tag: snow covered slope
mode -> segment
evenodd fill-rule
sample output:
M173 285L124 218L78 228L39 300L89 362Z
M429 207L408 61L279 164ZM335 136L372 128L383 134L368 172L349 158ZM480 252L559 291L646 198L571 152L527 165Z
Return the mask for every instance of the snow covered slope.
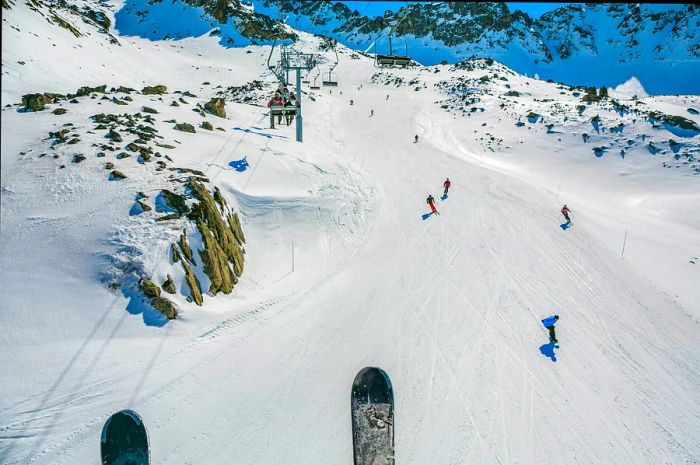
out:
M293 127L269 128L264 103L275 81L263 71L269 47L223 48L215 35L162 41L121 36L109 26L121 46L70 35L18 3L3 14L3 105L2 116L0 365L0 463L68 464L97 462L101 427L112 412L128 407L142 415L150 434L153 464L351 463L350 387L357 372L368 365L382 367L392 379L396 404L396 463L682 464L700 461L700 338L698 136L700 101L697 96L595 98L584 89L524 77L498 63L475 59L458 65L378 71L369 59L340 47L339 86L303 94L305 143L295 143ZM176 268L167 251L188 220L157 221L157 192L181 186L176 179L199 175L167 168L198 170L240 216L245 236L245 270L230 296L204 291L204 306L186 301L182 275L176 275L179 318L165 322L130 296L108 287L119 263L128 263L159 282ZM160 146L161 158L117 157L134 136L120 126L122 150L101 150L107 129L97 129L93 114L151 115ZM28 92L73 93L80 87L105 85L107 90L49 104L40 112L20 112L19 97ZM227 96L225 119L202 113L197 106L219 95ZM554 353L539 319L554 312L561 316ZM166 84L164 94L109 92L109 87ZM439 199L446 176L453 182L448 197L438 200L440 215L426 216L428 193ZM574 227L562 230L559 210L564 202L573 210ZM80 141L58 144L46 135L64 128ZM299 49L318 50L320 41L299 31ZM118 182L108 176L107 161L128 177ZM133 210L140 190L153 211ZM178 132L171 120L194 125L195 133ZM334 56L325 51L320 69L325 72ZM67 58L53 61L53 42ZM627 230L624 258L619 254Z

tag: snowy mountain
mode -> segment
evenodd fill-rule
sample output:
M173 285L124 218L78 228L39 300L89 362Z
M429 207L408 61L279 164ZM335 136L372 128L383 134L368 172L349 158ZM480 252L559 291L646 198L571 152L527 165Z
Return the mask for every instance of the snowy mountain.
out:
M394 53L407 54L422 64L431 65L445 60L452 63L474 56L495 59L520 72L579 85L612 86L619 84L636 75L651 93L699 93L700 89L695 81L684 78L700 70L700 10L694 5L606 4L572 4L558 8L535 20L519 10L511 11L505 3L421 2L410 3L385 17L367 17L339 2L262 0L252 2L255 11L286 21L299 29L332 37L353 48L389 54L387 31L395 26Z
M102 427L113 412L128 408L138 413L148 431L152 464L352 464L351 387L364 367L381 367L393 384L395 463L684 464L700 461L700 210L700 96L656 95L645 75L629 74L609 88L568 81L536 79L497 59L457 59L464 44L454 44L454 63L381 70L350 41L338 47L338 87L303 88L304 143L295 142L295 128L279 122L271 129L266 103L279 84L266 65L275 37L318 57L319 65L306 77L311 81L330 70L336 58L327 38L307 33L325 14L293 13L285 24L265 17L274 5L120 1L12 2L3 3L0 229L0 464L78 464L99 462ZM575 40L570 59L551 52L563 36L541 34L557 70L590 52L590 42ZM603 6L565 10L574 15L613 15ZM540 320L558 314L555 346ZM675 50L659 66L684 58L694 67L695 55ZM573 227L559 213L565 202L572 211ZM430 214L427 195L433 194L440 214ZM448 15L458 5L428 6Z

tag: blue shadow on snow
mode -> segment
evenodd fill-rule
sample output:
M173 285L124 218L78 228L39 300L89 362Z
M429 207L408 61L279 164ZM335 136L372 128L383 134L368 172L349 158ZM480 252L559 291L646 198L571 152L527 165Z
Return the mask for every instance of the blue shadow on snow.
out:
M441 197L440 198L441 201L445 201L448 197L448 196L449 195L445 194Z
M288 137L271 134L263 132L259 132L253 131L249 128L245 128L235 127L234 130L252 134L259 135L265 137L269 139L276 138L286 140L288 140Z
M431 215L432 217L432 213L425 213L427 214L423 214L422 217L423 220L427 220Z
M549 343L542 345L539 349L542 354L549 358L554 362L558 361L557 360L554 351L555 348L560 348L553 342L549 342Z
M559 226L563 229L561 230L567 230L570 226L570 224L566 223L564 223Z
M248 162L247 161L247 156L242 159L229 162L229 166L231 166L235 171L240 172L244 172L249 166Z
M125 298L129 299L126 309L130 314L135 315L141 314L143 318L144 323L148 326L162 327L168 322L167 317L155 309L146 301L144 296L134 289L127 289L123 288L122 293Z

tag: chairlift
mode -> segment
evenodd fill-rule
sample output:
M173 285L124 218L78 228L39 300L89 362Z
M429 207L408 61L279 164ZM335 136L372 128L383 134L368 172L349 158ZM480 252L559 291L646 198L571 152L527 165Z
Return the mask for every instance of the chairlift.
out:
M328 86L337 87L338 83L338 80L337 73L328 72L323 74L323 78L322 82L323 86Z
M406 40L402 38L405 48L405 55L396 55L393 53L392 40L392 35L397 26L403 19L394 25L388 33L389 45L389 55L376 53L375 56L375 66L380 67L406 67L410 65L412 60L408 54ZM389 10L385 12L385 18L391 13ZM375 48L376 46L376 39L375 41Z
M321 73L320 68L313 78L313 80L310 85L310 89L315 90L316 90L320 89L320 85L318 83L318 77L319 79Z
M338 55L336 45L338 45L334 43L333 48L335 55L335 61L330 68L327 73L323 74L322 82L323 86L328 86L337 87L338 83L338 78L337 74L332 71L337 67L338 63Z

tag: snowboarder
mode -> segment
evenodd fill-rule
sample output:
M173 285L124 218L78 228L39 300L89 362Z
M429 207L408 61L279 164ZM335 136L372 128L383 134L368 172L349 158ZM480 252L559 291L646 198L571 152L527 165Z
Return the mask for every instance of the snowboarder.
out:
M451 185L449 178L446 178L446 179L443 184L444 188L444 192L443 197L446 198L448 193L448 191Z
M436 208L434 202L436 201L435 200L431 194L430 194L426 200L431 209L431 214L434 213L438 214L439 216L439 213Z
M415 135L414 142L415 143L419 142L418 141L418 137L419 139L418 135Z
M559 315L553 315L541 320L545 328L549 330L550 343L558 343L555 333L555 325L559 319Z
M566 204L562 207L561 212L562 214L565 218L567 222L566 224L569 225L571 225L571 221L569 215L572 211L568 208Z

